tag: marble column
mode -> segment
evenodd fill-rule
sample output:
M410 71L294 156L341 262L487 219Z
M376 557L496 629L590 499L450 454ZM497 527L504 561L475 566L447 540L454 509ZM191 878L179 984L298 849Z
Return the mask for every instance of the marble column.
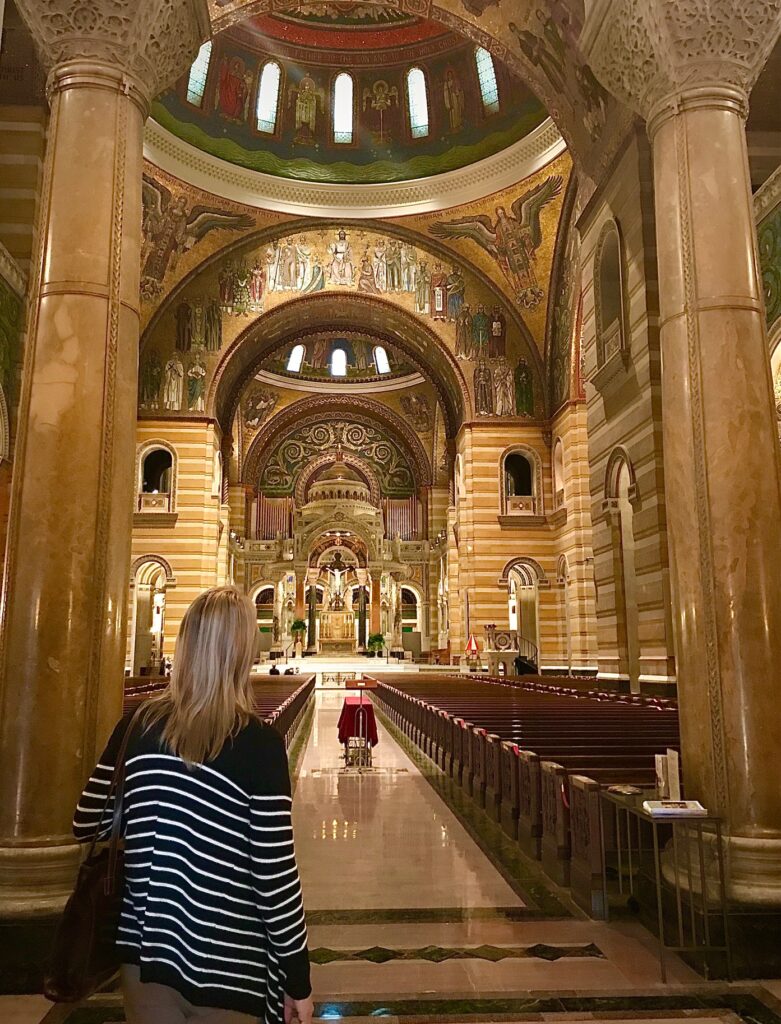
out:
M367 619L367 594L365 586L361 586L359 590L358 621L358 650L362 652L366 649L367 637L366 633Z
M646 118L653 151L661 336L665 488L686 794L722 817L726 828L730 896L744 905L781 906L781 797L775 765L781 745L777 682L781 660L781 486L776 427L751 198L745 126L750 90L781 31L781 3L750 0L731 6L705 0L685 18L676 18L678 5L650 0L641 8L629 0L595 0L582 42L600 79Z
M9 899L27 899L26 882L41 895L50 885L60 892L79 855L70 840L71 801L78 793L87 763L97 759L99 738L104 738L120 712L132 510L132 477L137 381L142 135L146 104L141 88L116 68L82 60L58 67L49 81L51 112L40 229L44 251L28 340L4 583L2 668L3 684L0 717L0 907ZM25 884L18 888L23 862Z
M137 386L143 123L151 96L185 69L205 32L204 9L190 0L140 0L95 21L100 37L93 40L71 5L45 0L20 0L19 8L51 68L47 85L51 111L38 226L39 246L31 282L30 307L3 588L0 659L0 915L26 914L58 908L71 888L80 854L71 837L72 812L79 792L121 710L132 508Z
M371 578L371 633L374 634L381 632L381 578L380 573L376 574L372 573Z
M315 584L311 583L308 595L308 633L307 654L317 654L317 631L316 627L317 615L317 592Z
M304 595L305 581L305 569L302 573L298 573L296 577L295 594L295 617L298 619L303 619L305 614L305 599Z
M778 675L781 664L781 495L776 424L755 239L745 133L746 97L738 89L709 87L680 94L675 105L663 104L650 116L648 127L653 146L656 195L665 198L656 208L661 325L664 455L682 734L687 790L726 818L730 839L730 867L732 896L751 903L781 902L781 803L777 774L766 769L781 750L781 716L778 712Z

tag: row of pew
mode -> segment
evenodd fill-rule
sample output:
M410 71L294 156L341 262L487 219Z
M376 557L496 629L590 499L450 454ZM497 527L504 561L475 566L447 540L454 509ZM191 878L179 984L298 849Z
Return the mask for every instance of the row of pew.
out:
M474 798L531 857L541 860L544 871L558 884L571 887L575 901L594 916L601 916L604 903L603 868L604 825L600 815L600 793L603 787L620 784L652 789L655 784L655 755L680 746L677 708L673 700L573 689L564 681L505 680L421 674L394 674L376 678L373 696L389 719Z
M276 729L284 737L287 747L292 742L315 686L315 674L289 676L281 675L253 674L252 679L254 700L253 707L257 716ZM127 713L143 701L164 689L169 684L166 677L144 677L140 679L128 678L125 682L123 698L123 711Z

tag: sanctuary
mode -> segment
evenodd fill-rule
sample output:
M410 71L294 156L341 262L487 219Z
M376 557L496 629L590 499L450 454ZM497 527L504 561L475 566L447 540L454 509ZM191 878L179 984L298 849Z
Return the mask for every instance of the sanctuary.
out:
M0 1019L15 1020L3 998L40 995L41 956L81 862L70 824L76 800L122 709L165 682L185 609L208 587L235 583L256 609L258 709L288 741L319 1011L326 1015L503 1019L533 1012L560 1014L601 1013L641 1014L780 1022L781 918L781 457L781 0L9 0L0 5L0 556ZM631 879L621 844L652 828L632 787L656 791L655 755L680 759L684 798L699 801L710 816L685 842L671 831L645 847L642 877ZM367 674L378 747L355 771L336 736L343 692ZM717 952L669 954L669 1002L641 1006L641 992L658 996L655 936L686 947L683 920ZM56 1021L121 1020L112 992ZM302 677L284 688L264 678L272 663ZM753 979L746 995L709 981L729 976Z

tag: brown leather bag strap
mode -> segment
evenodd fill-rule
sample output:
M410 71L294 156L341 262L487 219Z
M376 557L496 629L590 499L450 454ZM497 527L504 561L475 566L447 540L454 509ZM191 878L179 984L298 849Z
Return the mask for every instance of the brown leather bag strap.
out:
M131 736L147 702L144 701L137 707L132 716L125 731L116 759L111 781L87 855L89 858L94 852L112 796L115 796L114 814L112 818L111 845L115 847L112 861L116 860L116 852L121 832L121 824L127 751ZM117 805L119 805L119 814L117 814Z

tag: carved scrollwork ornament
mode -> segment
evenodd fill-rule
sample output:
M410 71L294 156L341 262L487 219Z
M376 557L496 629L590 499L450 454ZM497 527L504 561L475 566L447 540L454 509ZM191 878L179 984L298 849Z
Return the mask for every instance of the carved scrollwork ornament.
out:
M48 71L68 62L94 62L118 70L139 83L147 101L173 82L191 65L201 43L211 34L207 0L17 0L17 7L36 43L43 64Z
M698 93L704 102L706 94L718 96L730 90L738 103L748 95L781 32L781 0L652 0L594 0L581 42L596 75L607 88L647 119L664 109L673 110L681 97Z

